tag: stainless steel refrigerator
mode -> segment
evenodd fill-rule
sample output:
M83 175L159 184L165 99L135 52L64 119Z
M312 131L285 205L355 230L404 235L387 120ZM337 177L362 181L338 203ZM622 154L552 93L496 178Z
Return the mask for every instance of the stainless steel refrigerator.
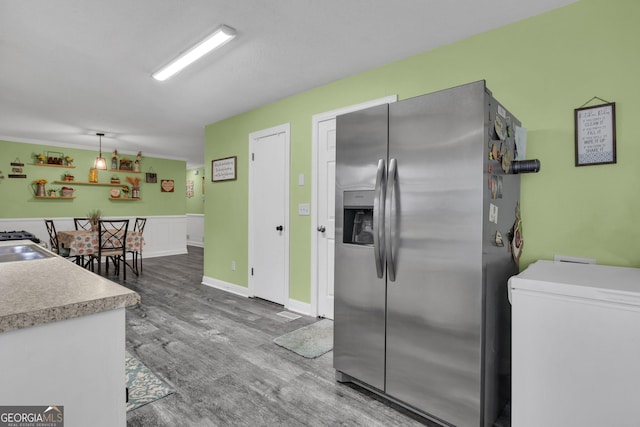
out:
M513 171L517 154L515 135L521 123L494 99L481 81L337 117L334 365L337 381L353 381L443 425L491 427L510 395L510 310L507 298L507 278L518 273L516 234L520 179Z

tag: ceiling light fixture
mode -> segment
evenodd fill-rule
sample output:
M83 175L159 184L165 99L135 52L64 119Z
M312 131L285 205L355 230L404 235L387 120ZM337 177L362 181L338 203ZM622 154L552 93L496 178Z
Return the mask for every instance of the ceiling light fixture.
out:
M103 135L104 137L104 133L96 133L97 136L99 136L99 155L96 159L94 163L94 169L102 170L106 170L107 169L106 160L102 157L101 146L101 139Z
M225 44L236 36L235 30L225 25L221 25L216 31L194 46L158 71L152 74L152 77L160 81L166 80L211 51Z

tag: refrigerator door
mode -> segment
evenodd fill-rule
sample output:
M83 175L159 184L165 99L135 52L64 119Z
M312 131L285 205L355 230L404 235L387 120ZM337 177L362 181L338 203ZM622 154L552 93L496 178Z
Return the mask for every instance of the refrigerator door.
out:
M335 282L334 325L334 369L380 390L384 390L385 326L385 280L382 223L386 170L388 126L388 105L384 105L337 117L336 166Z
M390 274L387 286L387 332L386 393L435 418L456 425L481 425L483 282L482 255L483 155L485 128L485 82L470 84L414 98L390 105L389 134L389 163L395 163L396 173L389 172L387 194L387 262L395 275Z

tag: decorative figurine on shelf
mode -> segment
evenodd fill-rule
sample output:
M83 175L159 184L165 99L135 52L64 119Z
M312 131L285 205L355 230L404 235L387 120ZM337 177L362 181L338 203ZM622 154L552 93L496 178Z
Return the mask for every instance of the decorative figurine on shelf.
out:
M136 157L136 159L134 163L134 172L140 172L140 164L142 157L142 153L143 152L139 151Z
M112 154L111 159L111 169L113 170L117 170L118 168L118 153L117 149L115 149Z
M66 156L65 161L66 159L67 165L68 166L73 166L73 159L74 161L73 157L69 156Z

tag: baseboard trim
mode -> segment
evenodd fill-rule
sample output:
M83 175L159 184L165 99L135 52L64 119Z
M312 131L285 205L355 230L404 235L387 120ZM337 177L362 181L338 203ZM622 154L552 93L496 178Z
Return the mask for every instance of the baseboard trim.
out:
M245 297L249 297L250 296L248 288L206 276L203 276L201 284L228 292L237 295Z
M187 244L189 246L193 246L197 247L204 248L204 243L202 242L189 241L188 239Z
M146 258L164 257L165 256L178 255L187 254L188 252L186 248L186 247L183 249L169 250L148 252L143 250L142 255Z
M291 299L289 299L285 306L286 309L293 312L304 315L309 316L311 315L311 304Z

